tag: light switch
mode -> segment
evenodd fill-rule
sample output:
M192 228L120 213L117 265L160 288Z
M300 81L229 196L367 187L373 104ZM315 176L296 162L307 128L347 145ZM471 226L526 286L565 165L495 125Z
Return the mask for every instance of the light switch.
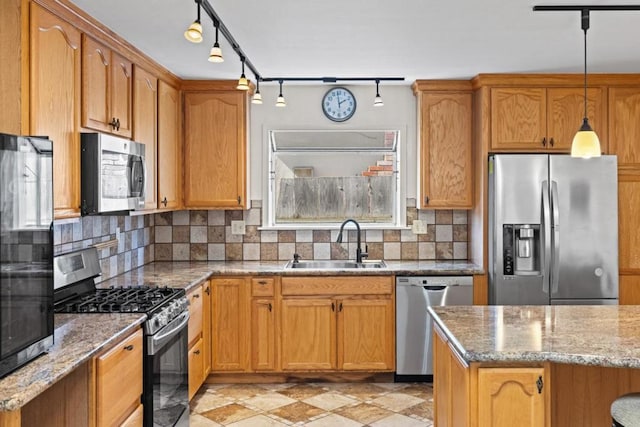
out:
M243 221L231 221L231 230L232 234L240 235L244 235L246 232L245 226L245 222Z

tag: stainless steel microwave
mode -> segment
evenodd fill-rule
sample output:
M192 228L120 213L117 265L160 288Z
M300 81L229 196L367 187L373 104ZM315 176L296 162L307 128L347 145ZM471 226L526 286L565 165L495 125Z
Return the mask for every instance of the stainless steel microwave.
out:
M146 169L145 164L145 144L102 133L81 133L81 211L83 215L87 215L134 210L143 208L145 203Z

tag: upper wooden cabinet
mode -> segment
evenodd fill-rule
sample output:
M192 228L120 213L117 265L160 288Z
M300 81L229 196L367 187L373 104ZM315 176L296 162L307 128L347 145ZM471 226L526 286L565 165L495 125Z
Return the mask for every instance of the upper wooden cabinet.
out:
M179 91L161 79L158 84L158 155L157 164L158 200L157 208L178 209L182 207L182 150L180 126L181 108Z
M129 138L132 136L132 63L125 58L90 37L83 35L82 40L82 126L87 128L111 133Z
M185 126L184 175L184 207L189 208L216 208L243 209L246 205L246 164L246 92L237 90L226 81L219 85L230 89L224 90L188 91L184 92L184 122Z
M632 165L640 168L640 85L635 87L609 87L609 128L610 154L616 154L618 157L618 164L623 166Z
M414 87L415 92L419 99L420 110L419 115L420 124L419 177L420 190L419 199L419 208L443 208L452 209L471 208L473 204L472 181L473 172L472 157L472 95L470 82L458 82L418 81Z
M491 87L491 150L496 151L524 151L569 152L573 138L581 125L584 114L584 89L577 87L546 88L542 87ZM589 88L587 92L587 105L589 122L600 138L602 148L606 153L606 119L604 97L604 88Z
M133 139L138 142L145 144L145 165L146 171L145 194L145 209L157 209L157 181L156 177L157 159L157 134L158 112L158 80L155 76L141 68L136 66L134 69L133 92Z
M31 10L30 33L30 83L29 100L30 134L48 136L53 142L54 164L53 172L54 188L54 214L56 219L80 216L80 149L79 128L80 106L81 34L77 29L34 3L30 3Z

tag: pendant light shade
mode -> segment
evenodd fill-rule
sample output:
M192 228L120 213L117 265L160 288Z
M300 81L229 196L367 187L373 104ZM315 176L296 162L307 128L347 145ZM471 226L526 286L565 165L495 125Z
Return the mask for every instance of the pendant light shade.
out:
M286 102L284 96L283 98L282 89L283 82L281 79L279 82L280 90L275 106L278 107L286 107Z
M376 95L374 100L374 104L372 104L376 107L379 107L384 106L384 102L383 102L382 98L379 93L379 80L376 80Z
M222 55L222 51L219 45L218 38L218 31L219 23L215 21L215 41L210 51L210 55L209 56L208 61L214 63L221 63L225 61Z
M200 3L201 2L197 1L197 18L188 28L185 32L184 35L187 40L193 43L199 43L203 41L202 32L202 26L200 20Z
M242 68L242 72L237 85L236 89L241 90L249 90L249 84L248 80L245 75L244 70L244 57L241 57Z
M260 79L256 74L256 91L253 95L251 101L252 104L256 104L259 105L263 103L262 97L260 91Z
M571 157L589 158L601 156L601 149L599 139L597 135L588 123L587 110L587 31L589 27L589 10L582 10L581 23L581 27L584 32L584 111L583 122L579 130L573 138L571 149Z

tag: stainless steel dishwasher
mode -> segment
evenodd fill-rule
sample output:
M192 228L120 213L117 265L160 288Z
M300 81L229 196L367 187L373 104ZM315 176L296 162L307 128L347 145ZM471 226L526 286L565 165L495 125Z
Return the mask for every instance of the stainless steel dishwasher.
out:
M427 313L427 306L473 305L473 276L397 276L396 282L396 381L432 381L433 377L432 348L432 319Z

